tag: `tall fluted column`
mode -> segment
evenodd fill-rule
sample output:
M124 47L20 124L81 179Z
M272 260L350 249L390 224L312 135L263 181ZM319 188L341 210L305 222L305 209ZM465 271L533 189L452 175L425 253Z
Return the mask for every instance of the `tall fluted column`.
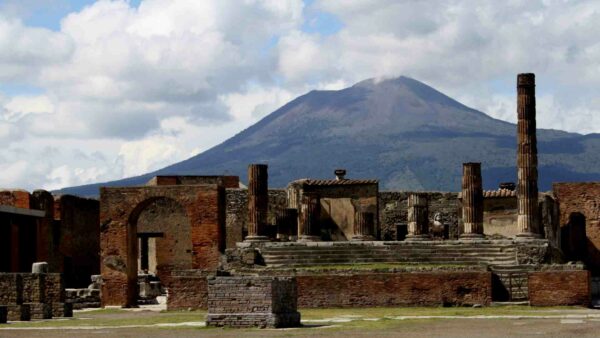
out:
M481 171L481 163L463 163L462 190L462 206L463 232L460 237L463 239L479 239L483 238L483 193Z
M517 82L518 97L517 102L518 124L518 146L517 155L518 177L517 195L518 201L518 231L517 238L540 238L539 231L538 198L538 186L536 120L535 75L531 73L518 75Z
M298 233L298 241L316 241L320 240L320 236L317 235L319 232L320 206L320 198L318 194L310 193L304 193L301 198L300 219Z
M267 223L268 201L268 167L264 164L251 164L248 168L248 210L249 214L248 221L248 234L244 241L264 241L269 239L265 234Z
M374 214L370 212L355 212L354 227L353 229L354 233L351 240L356 241L372 241L375 239L373 235L374 231Z
M428 198L427 194L421 193L411 193L408 197L408 233L406 237L406 241L418 241L430 239L429 232L428 205Z
M291 236L297 236L298 222L298 214L297 209L293 208L286 208L279 212L276 218L277 234L277 238L281 241L289 241Z

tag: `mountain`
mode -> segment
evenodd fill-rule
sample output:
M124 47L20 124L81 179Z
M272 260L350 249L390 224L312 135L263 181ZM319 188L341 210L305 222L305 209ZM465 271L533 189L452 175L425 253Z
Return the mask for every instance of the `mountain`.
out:
M516 125L495 119L468 107L416 80L406 77L382 81L366 80L351 87L337 91L312 91L291 101L252 126L219 145L189 159L145 175L111 182L62 189L59 193L86 195L97 195L99 186L126 186L143 184L155 175L229 174L239 175L242 181L247 181L247 165L251 163L269 163L269 183L271 187L285 187L288 182L300 178L332 178L335 167L348 169L348 178L379 178L381 190L417 190L460 191L462 162L482 162L484 189L496 189L500 182L516 181ZM538 129L540 190L549 190L553 181L600 181L600 134L584 135L555 130Z

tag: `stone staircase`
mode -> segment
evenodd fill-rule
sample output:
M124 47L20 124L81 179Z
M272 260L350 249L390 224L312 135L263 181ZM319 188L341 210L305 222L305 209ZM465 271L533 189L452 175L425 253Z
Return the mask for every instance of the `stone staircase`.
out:
M534 265L491 265L490 268L494 275L494 279L493 283L497 285L492 288L497 292L500 291L501 294L494 295L494 299L511 302L525 301L529 299L528 288L528 274L536 269Z
M516 249L510 241L498 242L489 241L474 243L454 241L440 242L362 242L358 243L348 242L286 243L271 243L261 248L260 252L266 266L275 268L282 267L286 268L291 267L364 264L375 263L410 264L453 265L477 265L481 264L500 265L516 265Z

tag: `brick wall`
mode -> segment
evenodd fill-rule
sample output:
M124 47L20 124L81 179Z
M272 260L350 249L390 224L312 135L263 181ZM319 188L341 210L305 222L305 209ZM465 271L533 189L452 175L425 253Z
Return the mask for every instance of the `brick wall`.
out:
M245 276L243 277L217 277L208 279L208 303L207 326L216 326L249 327L253 326L266 327L288 327L300 325L300 315L297 311L297 295L296 280L292 277L261 277Z
M191 243L192 269L214 270L218 266L223 248L224 189L216 185L181 186L158 186L115 188L101 188L100 218L101 268L103 282L102 289L103 305L116 305L129 306L135 304L137 299L137 257L135 247L137 246L136 225L140 213L155 200L164 198L174 200L184 208L189 221L189 236Z
M172 271L171 280L167 301L167 310L207 309L207 302L208 292L207 279L208 273L200 270L182 270L180 271Z
M583 270L577 271L545 271L533 272L529 274L528 281L529 298L531 306L550 306L573 305L579 305L588 306L590 303L591 290L590 292L590 275L589 271Z
M297 276L299 299L299 307L315 308L320 307L361 307L384 306L438 306L446 304L455 305L489 304L491 300L492 289L490 272L437 272L407 273L376 273L333 275L315 275Z
M573 219L580 219L585 229L585 234L587 238L579 238L578 234L571 232L572 236L572 243L562 243L567 245L566 248L563 244L563 249L568 254L574 254L572 259L582 259L596 272L600 273L600 182L593 182L589 183L554 183L553 190L559 206L560 224L563 229L576 226L570 222L573 215L580 216ZM570 236L565 236L562 242L568 242Z

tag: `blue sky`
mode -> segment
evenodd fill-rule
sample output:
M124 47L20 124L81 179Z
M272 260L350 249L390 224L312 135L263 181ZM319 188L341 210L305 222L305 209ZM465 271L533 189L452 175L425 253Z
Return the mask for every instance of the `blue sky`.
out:
M296 97L314 89L337 90L364 80L408 76L423 82L473 108L505 121L515 122L515 82L517 73L535 72L537 80L538 127L585 133L600 133L600 39L600 1L518 0L509 2L460 0L402 1L378 0L251 0L129 0L0 0L0 143L0 187L43 188L50 189L116 179L141 174L189 158L229 138Z

